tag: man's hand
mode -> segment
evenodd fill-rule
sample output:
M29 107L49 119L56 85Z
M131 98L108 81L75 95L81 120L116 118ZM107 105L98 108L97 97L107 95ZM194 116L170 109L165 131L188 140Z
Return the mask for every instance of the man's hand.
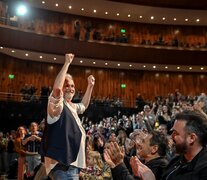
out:
M114 168L115 166L115 165L112 160L110 156L111 155L109 155L107 150L104 150L104 158L106 162L110 168Z
M155 180L155 177L152 171L145 165L135 156L134 158L134 156L130 159L130 163L133 173L136 177L140 177L143 180Z
M74 58L74 54L70 53L68 54L66 54L65 57L65 62L71 64Z
M106 159L105 158L106 162L110 165L109 166L113 163L110 163L113 162L114 166L114 167L122 163L124 159L124 153L125 155L124 148L125 147L119 147L117 143L116 142L112 142L108 144L104 151L104 156ZM109 162L107 162L108 160Z
M90 85L94 86L95 84L95 79L93 75L90 75L88 78L88 85Z

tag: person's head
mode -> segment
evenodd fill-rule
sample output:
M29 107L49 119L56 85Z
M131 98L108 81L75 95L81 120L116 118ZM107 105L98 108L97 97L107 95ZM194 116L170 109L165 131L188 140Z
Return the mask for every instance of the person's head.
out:
M67 101L71 101L73 97L75 94L75 86L72 76L69 74L67 74L65 78L64 86L63 87L63 91L64 99Z
M151 110L149 105L145 105L144 107L144 111L145 113L149 113Z
M102 153L104 145L105 145L105 139L100 133L97 133L93 134L93 136L92 141L94 142L92 142L94 150L95 151L100 151L98 152Z
M207 113L207 96L205 95L200 95L198 98L196 103L198 103L201 108L202 108L205 113Z
M175 122L172 129L172 138L175 144L176 149L177 153L181 154L185 154L193 149L198 148L203 146L204 147L207 143L207 120L203 115L198 112L192 111L184 111L175 115Z
M116 142L117 140L117 138L115 132L112 131L109 136L108 142Z
M38 131L38 124L36 122L32 122L30 125L30 128L29 128L32 133L34 133Z
M159 131L162 135L167 136L168 133L167 126L166 124L160 124L158 128L158 133Z
M163 105L162 109L163 113L168 113L168 106L164 105Z
M26 133L26 130L23 126L19 126L16 133L16 137L24 137Z
M160 156L165 156L168 147L167 138L160 133L158 132L153 131L149 133L147 133L141 132L134 136L133 137L136 146L137 154L139 157L147 161L148 160L153 159Z
M3 132L0 132L0 139L4 138L3 137Z

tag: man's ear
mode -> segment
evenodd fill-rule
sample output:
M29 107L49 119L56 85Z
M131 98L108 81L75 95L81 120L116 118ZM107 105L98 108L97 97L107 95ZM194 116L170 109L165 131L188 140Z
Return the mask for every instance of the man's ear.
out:
M195 133L191 133L189 136L188 141L190 145L193 145L197 139L197 135Z
M151 154L156 154L158 150L158 145L155 145L151 146Z

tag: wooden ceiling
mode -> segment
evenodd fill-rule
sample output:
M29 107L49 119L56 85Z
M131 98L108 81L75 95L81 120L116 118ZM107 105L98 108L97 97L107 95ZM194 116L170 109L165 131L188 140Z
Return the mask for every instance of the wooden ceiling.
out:
M141 5L151 6L160 7L175 8L186 9L207 10L207 0L174 0L158 0L154 1L150 0L107 0L110 1L125 3Z

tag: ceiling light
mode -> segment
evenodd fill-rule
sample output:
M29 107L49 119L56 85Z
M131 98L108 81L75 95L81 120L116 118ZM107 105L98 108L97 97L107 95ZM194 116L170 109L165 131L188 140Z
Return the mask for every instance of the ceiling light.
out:
M55 5L57 8L59 6L57 2Z
M96 13L97 12L94 8L93 12Z
M24 15L27 13L27 7L24 5L20 5L17 9L17 15L23 16Z
M202 67L199 69L204 70L204 68Z
M55 60L56 60L56 57L52 58Z
M117 17L118 16L121 14L117 13Z
M72 6L69 6L69 9L72 9Z
M45 4L45 1L42 1L42 4Z
M0 49L3 49L3 47L0 47Z
M177 67L177 69L180 69L180 67Z
M168 69L168 66L165 66L165 69Z
M130 67L132 67L131 63L129 66Z
M192 70L192 67L189 67L189 70Z
M196 22L199 22L200 20L201 19L196 19Z
M139 17L140 19L144 17L140 15Z
M178 19L175 18L172 20L176 21Z
M188 20L186 17L185 21L187 22Z
M83 63L82 59L81 61L80 59L80 63Z
M167 18L163 17L162 20L165 20Z
M108 64L106 61L105 65L107 66Z
M117 64L117 66L120 66L120 64Z
M28 52L27 54L26 52L25 56L29 56Z
M95 60L93 63L94 64L96 64Z
M146 68L146 65L143 65L143 68Z
M84 11L84 8L81 8L81 11Z
M128 13L128 17L131 17L130 13L129 15Z
M105 12L106 16L108 13L109 12Z
M44 56L39 56L40 59L44 58L42 57Z
M10 52L14 53L16 51L13 50Z
M156 67L157 66L153 66L154 70Z
M150 19L153 20L154 18L154 16L151 16Z

